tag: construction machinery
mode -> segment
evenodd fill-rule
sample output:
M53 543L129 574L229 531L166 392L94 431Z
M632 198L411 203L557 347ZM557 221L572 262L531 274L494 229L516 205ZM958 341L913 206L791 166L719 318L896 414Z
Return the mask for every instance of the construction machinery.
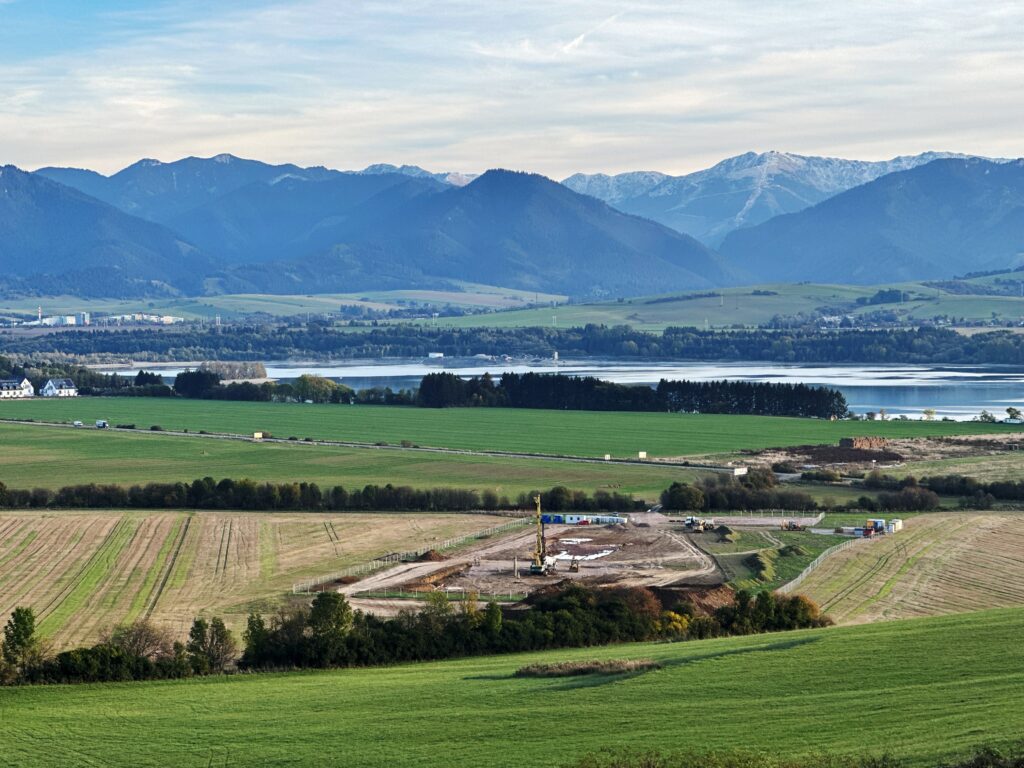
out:
M684 521L685 526L692 532L697 533L703 533L712 530L715 526L713 519L706 519L695 516L688 516Z
M534 499L536 506L535 518L536 532L536 544L529 569L529 574L541 576L547 575L554 571L554 560L547 558L547 551L545 527L541 512L541 498L538 494Z
M578 558L575 557L571 560L568 571L571 572L578 573L580 569L580 564Z
M781 525L781 530L786 531L806 531L806 526L796 521L790 520L784 520Z

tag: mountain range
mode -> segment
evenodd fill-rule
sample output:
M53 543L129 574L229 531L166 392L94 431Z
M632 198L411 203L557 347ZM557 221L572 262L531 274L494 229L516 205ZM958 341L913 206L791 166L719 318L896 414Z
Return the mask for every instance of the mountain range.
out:
M201 292L201 276L215 268L215 263L196 248L162 225L133 216L73 188L10 166L2 166L0 170L0 280L9 285L23 285L58 294L69 286L75 286L84 295L114 296L174 292Z
M750 152L724 160L708 169L681 176L669 176L654 172L631 172L613 176L575 174L561 182L575 191L603 199L620 210L645 217L692 236L710 246L717 247L731 231L755 225L779 215L798 212L844 191L892 173L911 169L938 159L965 157L954 153L932 152L874 162L825 157L812 157L773 151L764 153Z
M769 152L736 156L698 173L675 177L655 172L570 177L560 184L538 175L493 169L481 175L431 172L415 166L374 165L359 171L269 164L226 155L169 162L142 160L108 177L88 170L48 167L29 174L7 165L0 176L0 289L114 296L215 292L318 292L417 287L447 287L466 281L585 297L618 296L700 289L745 282L791 280L868 283L894 279L920 279L1015 265L1024 251L1020 162L993 161L935 152L876 163Z
M1024 160L996 163L972 158L935 161L906 172L894 173L846 191L799 213L779 216L754 227L733 231L719 248L732 264L756 280L831 282L864 284L949 277L958 273L999 269L1018 265L1024 257Z

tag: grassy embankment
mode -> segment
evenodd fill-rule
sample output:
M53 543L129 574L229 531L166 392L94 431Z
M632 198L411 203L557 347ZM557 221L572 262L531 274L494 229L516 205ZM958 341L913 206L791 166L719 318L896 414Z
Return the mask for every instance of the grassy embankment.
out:
M337 672L259 675L176 682L0 690L4 727L4 763L12 768L37 768L50 765L161 766L337 765L352 768L389 768L394 765L508 767L562 765L601 747L676 750L761 750L783 755L890 753L925 767L985 744L1004 744L1018 738L1024 727L1024 610L1016 609L921 620L676 644L642 644ZM513 672L527 663L613 659L652 659L663 669L626 677L514 678Z
M713 555L727 576L730 584L735 588L756 591L776 589L796 577L821 553L846 539L838 536L789 531L752 529L735 531L728 539L721 539L714 533L703 534L695 538L695 542L703 549Z

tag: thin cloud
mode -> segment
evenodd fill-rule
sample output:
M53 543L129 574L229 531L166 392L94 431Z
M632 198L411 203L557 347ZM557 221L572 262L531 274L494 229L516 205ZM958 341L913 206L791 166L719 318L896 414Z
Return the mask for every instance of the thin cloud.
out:
M778 5L729 0L714 5L643 0L622 13L620 0L571 0L567 2L462 0L442 4L268 0L260 5L170 3L104 16L82 43L33 55L4 56L0 28L0 129L6 161L29 167L59 163L113 171L143 156L213 155L224 151L271 160L352 168L375 162L414 163L440 170L478 171L495 165L533 170L558 178L576 171L620 171L646 167L676 174L704 167L730 154L766 148L873 159L937 148L1003 156L1024 154L1017 126L1024 123L1024 54L1015 33L1024 26L1024 5L1006 3L969 8L951 0L916 3L825 4L804 0ZM15 18L21 4L6 3L3 14Z
M589 30L582 33L561 48L564 53L570 53L576 50L584 43L588 36L595 34L603 28L616 21L622 14L615 14L601 21L601 22Z

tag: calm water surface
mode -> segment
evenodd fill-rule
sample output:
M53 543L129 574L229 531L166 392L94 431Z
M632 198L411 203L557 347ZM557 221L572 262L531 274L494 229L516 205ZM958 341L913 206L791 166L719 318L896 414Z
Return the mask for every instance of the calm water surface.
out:
M985 409L1003 418L1007 406L1024 407L1024 369L994 366L848 365L833 366L762 363L700 363L615 361L611 360L511 362L470 359L451 360L394 360L386 362L363 361L335 364L270 361L265 364L270 378L286 379L309 373L330 377L357 389L382 385L396 389L415 388L424 374L436 371L449 371L464 377L507 371L588 375L615 382L654 385L661 379L714 380L722 379L798 383L833 386L842 391L854 413L885 410L892 416L904 414L919 419L924 409L933 408L940 418L971 419ZM185 366L158 369L166 376L173 376ZM138 368L118 369L119 373L135 374Z

